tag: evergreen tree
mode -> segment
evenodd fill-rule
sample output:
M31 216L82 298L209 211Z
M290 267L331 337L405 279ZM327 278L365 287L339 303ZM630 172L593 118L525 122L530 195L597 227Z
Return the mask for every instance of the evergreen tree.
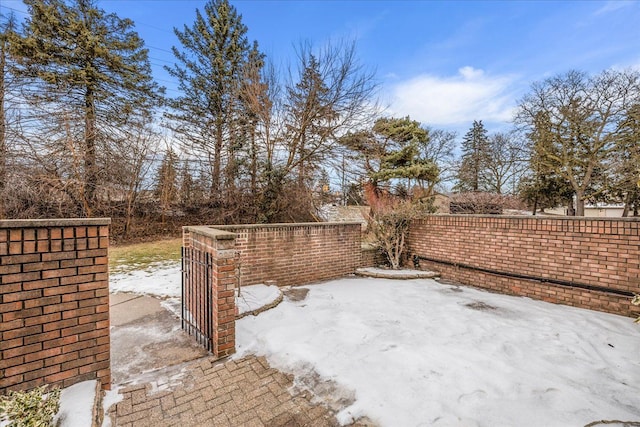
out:
M439 170L437 166L431 159L424 156L424 152L428 152L429 134L427 130L421 127L419 122L411 120L408 116L404 118L382 118L377 120L371 130L349 134L341 139L341 143L360 154L364 159L364 166L371 186L376 192L379 183L400 179L407 181L398 187L409 196L415 196L412 191L411 184L417 184L421 190L420 197L430 197L434 185L438 182Z
M487 163L487 156L489 152L489 140L487 132L482 121L474 121L472 127L463 138L462 147L462 157L457 176L457 183L455 187L456 191L481 191L485 189L483 184L482 175Z
M8 124L7 101L10 95L10 85L12 77L9 67L10 63L9 52L9 34L15 31L15 19L12 14L6 20L0 14L0 197L4 196L4 191L7 180L8 134ZM0 218L4 217L3 207L0 205Z
M527 136L530 144L529 173L519 184L518 191L520 197L530 205L534 216L538 210L557 207L563 203L569 205L569 213L573 213L573 191L569 182L563 177L556 173L557 164L549 159L545 154L550 151L551 139L551 123L547 112L539 112L535 118L535 125Z
M96 206L99 180L101 144L107 144L113 136L121 138L130 124L148 120L153 108L158 104L161 91L153 81L147 51L142 40L133 29L133 22L98 9L94 0L25 0L29 13L22 35L10 38L11 53L17 58L19 75L31 79L30 91L25 94L32 107L46 113L36 118L48 133L41 132L36 138L48 139L39 141L50 154L74 159L74 176L79 183L78 194L71 194L82 203L84 215L91 216ZM61 143L56 148L50 146L57 140Z
M183 30L173 29L182 46L171 48L178 63L170 67L166 67L167 71L179 81L179 88L182 94L169 102L173 112L166 114L172 121L172 127L188 146L202 152L210 159L211 195L212 199L218 199L222 188L223 172L226 168L226 183L228 188L233 185L233 177L236 166L237 142L230 137L237 134L235 126L240 107L239 102L243 72L250 49L246 34L248 29L242 22L242 18L228 0L211 0L204 5L204 14L196 9L196 19L191 27L184 26ZM223 164L225 157L227 164Z
M258 140L260 138L259 131L260 122L267 133L268 126L263 124L268 121L272 103L269 94L269 85L265 80L262 73L265 65L265 55L259 51L257 43L255 41L249 53L244 72L240 95L240 102L243 107L238 116L239 127L238 132L238 138L244 147L247 159L246 166L249 177L249 189L252 196L257 196L258 190L258 182L260 175L260 169L261 146Z

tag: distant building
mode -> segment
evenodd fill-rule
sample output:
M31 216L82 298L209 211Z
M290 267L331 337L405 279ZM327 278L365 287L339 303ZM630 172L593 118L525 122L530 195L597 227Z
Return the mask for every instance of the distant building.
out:
M611 205L603 204L599 205L585 205L585 217L612 218L622 217L624 209L624 205ZM545 214L566 216L568 212L568 207L557 207L550 209L546 209L541 213Z

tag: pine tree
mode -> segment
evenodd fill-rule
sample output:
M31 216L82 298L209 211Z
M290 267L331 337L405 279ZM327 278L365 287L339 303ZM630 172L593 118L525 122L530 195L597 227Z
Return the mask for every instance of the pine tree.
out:
M5 21L1 15L0 18L0 47L0 196L4 196L4 190L6 185L7 175L7 156L8 152L7 133L7 121L6 104L5 100L8 96L10 75L9 66L9 34L15 30L15 20L12 15ZM4 216L2 211L4 207L0 207L0 219Z
M259 127L262 122L264 131L268 132L268 122L272 106L272 102L269 96L269 85L265 80L262 73L265 65L265 55L259 51L257 42L254 42L248 56L242 79L240 95L241 109L238 115L238 139L242 142L247 159L247 167L250 181L249 189L252 196L257 197L260 166L261 149L258 139L260 138ZM266 139L269 135L263 135Z
M481 191L485 189L482 180L482 174L485 168L487 158L489 141L487 131L481 121L474 121L472 127L463 138L462 149L462 157L460 167L457 176L457 183L455 187L456 191Z
M148 121L153 109L159 103L162 90L152 81L148 53L143 42L133 29L134 23L98 8L94 0L25 0L30 13L23 30L23 36L11 37L11 53L18 59L20 76L32 79L31 90L26 96L32 107L47 113L36 118L48 131L46 138L42 132L39 137L49 139L45 147L53 155L72 157L77 160L75 174L79 183L79 197L85 215L91 216L96 206L99 181L101 144L107 144L112 137L122 138L129 125L139 126L140 122ZM53 149L50 141L58 139L62 148Z
M170 67L166 67L167 71L179 81L179 88L182 94L169 102L173 110L166 115L172 120L172 127L188 146L206 154L211 160L210 166L211 182L211 198L218 198L222 187L224 165L222 160L227 159L227 187L232 185L235 157L238 148L230 138L236 131L234 122L238 114L241 83L250 48L246 34L248 29L242 22L242 18L227 0L211 0L204 5L204 14L197 10L194 24L190 27L184 26L184 30L173 29L182 46L171 48L178 63Z

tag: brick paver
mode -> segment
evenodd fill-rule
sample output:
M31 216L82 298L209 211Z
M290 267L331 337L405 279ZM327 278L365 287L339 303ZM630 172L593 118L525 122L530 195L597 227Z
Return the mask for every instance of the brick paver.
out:
M112 425L125 427L198 426L289 426L334 426L338 424L333 413L327 407L311 403L311 393L293 390L292 377L270 367L263 357L248 356L242 359L219 363L210 358L201 359L188 365L181 384L166 391L153 392L150 384L129 387L122 390L123 400L110 408L105 416L111 417ZM372 425L363 421L357 425Z

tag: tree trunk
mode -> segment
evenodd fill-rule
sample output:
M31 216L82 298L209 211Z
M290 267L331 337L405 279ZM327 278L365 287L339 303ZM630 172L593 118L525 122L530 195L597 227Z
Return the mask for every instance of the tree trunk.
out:
M625 196L623 214L622 212L622 217L628 217L630 209L630 192L627 192L627 194Z
M6 186L7 174L7 153L6 128L6 115L4 103L5 93L7 89L5 85L5 74L7 50L7 43L6 38L3 37L1 41L0 50L0 196L3 200L5 197L4 190ZM4 218L5 214L4 209L4 203L0 203L0 218Z
M89 86L86 90L85 95L85 153L84 157L85 169L84 197L85 209L85 215L90 218L95 206L97 183L98 180L96 166L96 123L95 102L93 89Z
M212 193L211 195L214 200L219 200L220 181L221 167L221 158L223 143L223 133L222 124L221 120L217 120L216 127L216 137L214 151L214 158L213 167L212 182L211 189Z
M582 191L577 191L576 194L576 205L575 216L584 217L585 213L584 208L585 203L584 198L584 192Z
M573 197L569 197L571 198L566 199L567 207L567 216L576 216L576 213L573 200Z
M251 135L251 153L250 176L250 187L252 196L255 198L257 193L257 183L258 167L257 150L255 124L252 124Z

